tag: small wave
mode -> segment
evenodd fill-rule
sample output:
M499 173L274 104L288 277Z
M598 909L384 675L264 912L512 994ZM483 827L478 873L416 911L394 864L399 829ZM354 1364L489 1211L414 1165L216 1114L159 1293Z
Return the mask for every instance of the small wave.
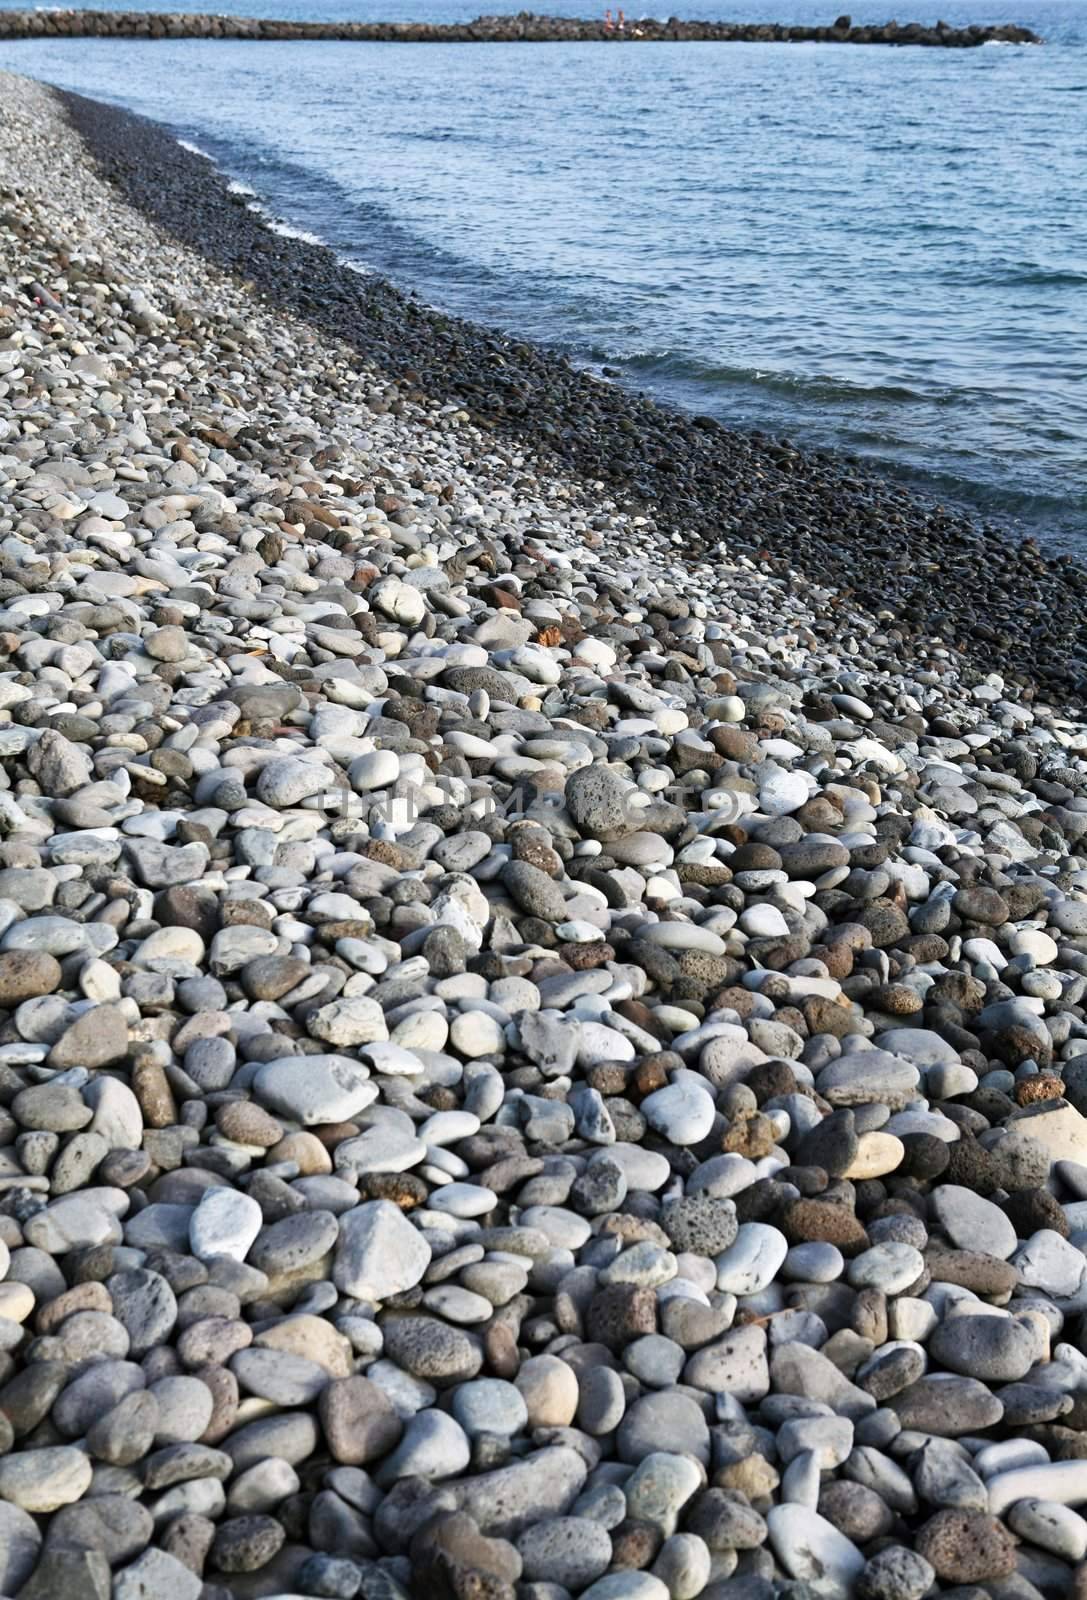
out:
M228 192L234 195L246 197L252 197L256 195L256 191L247 185L237 180L231 180L227 186Z
M693 383L709 388L747 386L818 400L878 400L906 403L954 403L958 396L946 391L930 394L904 384L886 383L869 385L854 383L825 374L808 375L752 368L710 365L675 352L666 351L622 356L621 361L626 369L650 376Z
M210 154L194 143L183 138L178 138L176 142L182 148L188 152L214 165L214 159Z
M1087 272L1077 271L1073 269L1050 269L1038 267L1033 269L1025 268L1020 273L1011 275L1008 281L1029 285L1081 286L1087 282Z
M297 228L278 219L268 218L267 225L270 231L285 238L298 240L314 245L323 245L325 241L318 235L308 230Z
M1021 261L1017 262L995 262L990 270L966 276L960 273L946 275L944 280L984 285L1019 286L1079 287L1087 283L1087 272L1073 267L1048 267L1035 262Z

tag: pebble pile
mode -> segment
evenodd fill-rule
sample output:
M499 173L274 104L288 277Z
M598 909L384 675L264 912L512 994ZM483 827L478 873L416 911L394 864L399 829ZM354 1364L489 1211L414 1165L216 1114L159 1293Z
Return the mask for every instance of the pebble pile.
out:
M1087 1594L1087 728L1026 692L938 647L909 656L881 617L743 558L701 561L588 481L563 476L258 297L155 229L102 182L46 89L0 76L0 1593L24 1600L243 1600L252 1595L457 1600L1039 1600Z

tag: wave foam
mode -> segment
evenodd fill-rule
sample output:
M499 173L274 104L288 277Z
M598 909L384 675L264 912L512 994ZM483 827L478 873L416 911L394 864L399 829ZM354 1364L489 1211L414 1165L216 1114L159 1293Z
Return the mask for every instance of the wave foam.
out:
M297 228L280 220L271 218L266 222L269 230L283 237L297 239L313 245L322 245L325 241L319 236L308 230Z

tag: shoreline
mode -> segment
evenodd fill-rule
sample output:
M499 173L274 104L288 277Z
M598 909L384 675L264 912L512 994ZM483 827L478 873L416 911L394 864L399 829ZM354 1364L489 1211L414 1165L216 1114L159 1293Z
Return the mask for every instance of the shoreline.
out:
M676 410L635 390L596 378L563 357L508 334L430 309L381 276L362 276L323 245L278 233L229 188L229 180L212 161L183 147L168 129L127 111L58 90L73 124L102 170L131 204L211 261L255 285L270 304L301 316L429 392L466 407L477 422L540 453L541 459L607 485L608 492L633 511L646 508L694 561L720 550L757 561L779 576L796 569L874 614L886 610L909 642L953 649L982 674L994 667L1056 699L1082 706L1087 700L1087 567L1063 552L1049 553L1031 537L1019 539L998 522L943 505L859 460L731 429L713 418Z
M453 392L474 368L566 386L557 363L373 290L366 356L159 227L104 179L53 90L0 72L0 1593L264 1600L1046 1600L1087 1587L1087 1423L1082 1332L1087 1311L1087 725L999 672L918 640L825 583L716 546L696 556L677 521L619 504L602 478L530 443L542 408L471 412ZM70 101L69 110L185 204L217 190L193 164L152 165L167 137ZM549 414L644 451L678 424L627 398L586 421L593 385L573 376ZM303 274L317 309L340 293L323 257L268 235L235 248Z
M621 43L649 42L792 43L977 48L987 43L1038 44L1044 42L1032 30L1016 24L976 25L956 30L943 22L931 27L915 23L854 26L846 15L830 26L798 26L769 23L633 20L622 30L610 28L601 20L546 17L524 12L508 16L485 16L467 24L368 23L288 21L196 13L117 12L60 9L51 11L0 11L0 38L89 37L160 39L239 39L253 42L296 40L419 43L588 42Z

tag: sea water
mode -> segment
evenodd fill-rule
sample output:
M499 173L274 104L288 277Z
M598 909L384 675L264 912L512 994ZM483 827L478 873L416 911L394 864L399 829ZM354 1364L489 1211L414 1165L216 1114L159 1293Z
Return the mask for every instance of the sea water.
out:
M862 456L933 494L1087 555L1087 0L973 0L894 11L889 0L852 12L859 21L1024 22L1046 37L1043 48L989 46L973 50L768 44L566 44L454 45L67 40L0 44L0 64L149 115L210 156L285 228L325 240L357 266L385 274L437 306L529 336L670 401L738 426ZM214 9L287 17L461 21L500 5L459 0L221 0ZM806 0L677 0L659 14L830 23L835 7ZM585 16L586 0L548 0L541 11Z

